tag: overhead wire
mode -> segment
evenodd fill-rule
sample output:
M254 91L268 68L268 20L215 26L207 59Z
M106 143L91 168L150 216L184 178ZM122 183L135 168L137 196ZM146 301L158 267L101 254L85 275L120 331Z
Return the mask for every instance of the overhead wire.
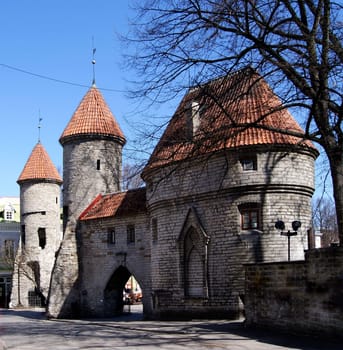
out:
M39 78L52 81L55 82L79 87L83 87L90 88L90 85L81 84L64 80L54 78L40 74L32 72L16 67L2 63L0 63L0 66L12 70L29 75ZM126 91L115 89L110 89L108 88L96 87L100 90L114 92L119 92L121 93Z

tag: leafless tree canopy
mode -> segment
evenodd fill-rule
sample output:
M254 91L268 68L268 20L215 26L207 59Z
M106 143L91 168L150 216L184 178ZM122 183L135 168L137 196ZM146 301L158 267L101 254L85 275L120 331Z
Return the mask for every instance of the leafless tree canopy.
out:
M328 198L323 197L315 200L313 204L313 225L315 229L320 231L322 235L321 239L322 243L322 246L330 246L330 244L338 242L338 232L336 216L335 207L334 202Z
M343 137L342 128L343 106L343 7L342 3L328 0L144 0L136 3L137 16L133 21L134 28L127 41L134 45L134 53L127 60L138 72L135 96L148 97L154 101L161 102L168 100L189 86L200 84L215 77L222 76L247 66L253 67L264 77L279 96L286 107L297 107L304 117L305 137L320 144L325 151L329 161L332 177L341 243L343 239Z

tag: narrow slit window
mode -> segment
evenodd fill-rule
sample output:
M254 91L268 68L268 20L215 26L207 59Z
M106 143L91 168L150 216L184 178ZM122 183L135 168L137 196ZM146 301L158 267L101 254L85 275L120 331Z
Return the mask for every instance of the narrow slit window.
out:
M110 244L114 245L116 242L116 238L115 229L109 229L108 232L108 244Z
M153 243L156 243L158 240L158 231L157 220L158 219L154 218L152 220L152 239Z
M133 225L128 225L127 228L127 243L130 244L135 243L135 226Z
M39 228L38 230L39 246L43 249L45 248L46 244L46 232L45 228Z
M26 230L25 225L21 225L21 240L22 246L25 246L26 240Z
M100 170L101 166L101 163L99 158L97 161L97 170Z

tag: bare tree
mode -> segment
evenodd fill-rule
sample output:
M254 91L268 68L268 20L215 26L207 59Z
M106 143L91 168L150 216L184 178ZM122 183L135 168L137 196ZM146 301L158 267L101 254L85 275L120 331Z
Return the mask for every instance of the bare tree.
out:
M323 234L321 239L323 247L329 246L333 243L338 243L338 232L336 216L335 207L334 202L332 198L324 197L320 197L315 200L313 204L313 226L317 229Z
M42 300L43 305L46 299L42 292L40 284L40 267L38 261L33 261L29 260L27 255L25 249L18 249L16 254L6 255L3 260L6 265L11 268L13 272L16 272L18 280L17 284L18 292L18 306L22 305L21 304L20 295L21 295L20 288L20 277L23 277L27 279L31 282L33 287L36 292Z
M142 169L142 165L138 164L132 164L126 163L123 167L123 182L122 186L123 190L127 190L136 188L144 186L144 182L140 176L141 171Z
M283 106L297 111L303 116L304 137L321 145L327 155L330 165L338 225L341 244L343 240L343 136L342 129L343 107L343 47L342 42L343 32L342 3L328 0L147 0L136 4L137 16L133 21L134 29L126 40L134 45L134 53L127 60L137 71L139 79L136 86L135 97L149 97L151 101L162 102L170 99L191 85L199 85L213 77L225 75L248 65L259 71L282 100ZM287 134L287 129L278 132Z

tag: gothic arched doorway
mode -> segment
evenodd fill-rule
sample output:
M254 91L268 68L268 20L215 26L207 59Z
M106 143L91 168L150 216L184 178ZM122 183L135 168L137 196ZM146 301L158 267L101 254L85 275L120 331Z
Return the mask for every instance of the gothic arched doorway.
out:
M135 279L131 273L127 268L123 266L119 266L112 275L108 282L104 291L104 296L105 316L109 317L113 316L117 316L123 314L125 305L129 305L128 310L131 310L130 305L137 302L137 301L141 301L142 296L135 293L139 287L137 282L134 283Z

